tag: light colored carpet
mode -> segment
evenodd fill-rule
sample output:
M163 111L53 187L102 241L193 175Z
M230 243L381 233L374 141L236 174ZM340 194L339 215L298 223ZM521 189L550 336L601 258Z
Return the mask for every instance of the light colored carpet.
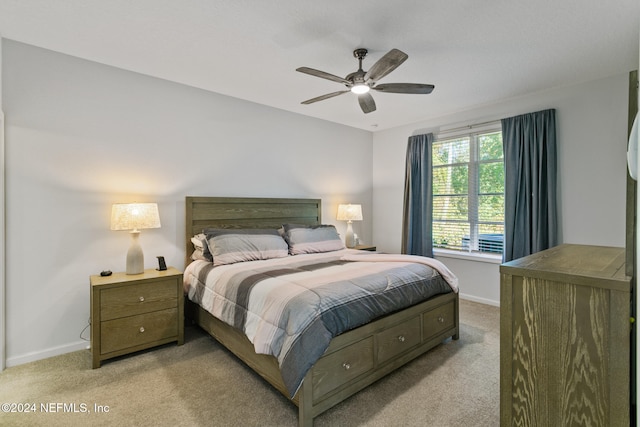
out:
M0 413L0 425L21 426L297 426L297 408L214 340L195 326L185 329L185 346L170 344L151 350L104 362L100 369L91 369L90 351L80 351L7 369L0 374L0 403L15 403L36 410L29 413ZM499 426L499 308L460 300L460 341L449 340L316 418L315 427L354 426Z

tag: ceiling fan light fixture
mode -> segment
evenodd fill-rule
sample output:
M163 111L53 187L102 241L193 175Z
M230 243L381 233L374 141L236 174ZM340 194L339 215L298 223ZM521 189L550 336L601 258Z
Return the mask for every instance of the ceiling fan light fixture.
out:
M357 94L363 94L369 92L370 88L367 84L359 83L361 84L356 84L352 86L350 90L354 93Z

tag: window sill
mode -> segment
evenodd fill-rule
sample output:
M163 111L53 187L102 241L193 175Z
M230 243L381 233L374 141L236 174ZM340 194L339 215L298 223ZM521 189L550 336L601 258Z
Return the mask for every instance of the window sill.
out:
M493 255L477 253L473 253L434 248L433 252L435 257L452 258L466 260L470 261L497 264L502 264L502 255Z

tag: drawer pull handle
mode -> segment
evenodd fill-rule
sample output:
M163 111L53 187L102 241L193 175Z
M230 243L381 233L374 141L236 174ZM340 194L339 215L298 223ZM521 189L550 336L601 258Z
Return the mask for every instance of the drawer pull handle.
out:
M439 316L438 319L437 319L439 323L444 323L445 321L445 320L443 316Z
M345 370L349 370L351 367L351 365L350 364L345 362L346 363L342 363L344 364L342 365Z
M144 327L140 327L139 329L140 333L144 333L145 331Z
M402 335L398 336L397 338L399 342L403 342L405 341L405 337Z
M139 297L139 302L144 302L145 300L146 299L142 296Z

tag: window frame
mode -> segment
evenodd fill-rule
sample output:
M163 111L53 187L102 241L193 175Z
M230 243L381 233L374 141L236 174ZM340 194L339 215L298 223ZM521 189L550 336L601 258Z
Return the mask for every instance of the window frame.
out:
M504 228L504 222L486 221L479 221L480 196L500 193L486 193L480 194L480 165L500 162L496 159L480 160L480 137L487 134L503 132L500 120L489 122L476 126L469 126L443 131L436 135L432 144L444 143L459 139L469 138L469 163L451 163L452 166L461 164L468 165L467 207L468 211L468 218L465 222L469 222L469 235L471 244L469 250L438 247L434 245L433 250L435 255L439 256L495 263L501 262L502 253L495 253L480 251L478 245L481 225L489 224L501 224ZM435 167L442 167L442 165L436 166L432 165L432 174ZM501 161L504 168L504 152ZM432 225L437 221L432 218ZM457 222L453 220L443 222ZM474 173L476 178L472 178ZM502 194L504 198L504 189Z

